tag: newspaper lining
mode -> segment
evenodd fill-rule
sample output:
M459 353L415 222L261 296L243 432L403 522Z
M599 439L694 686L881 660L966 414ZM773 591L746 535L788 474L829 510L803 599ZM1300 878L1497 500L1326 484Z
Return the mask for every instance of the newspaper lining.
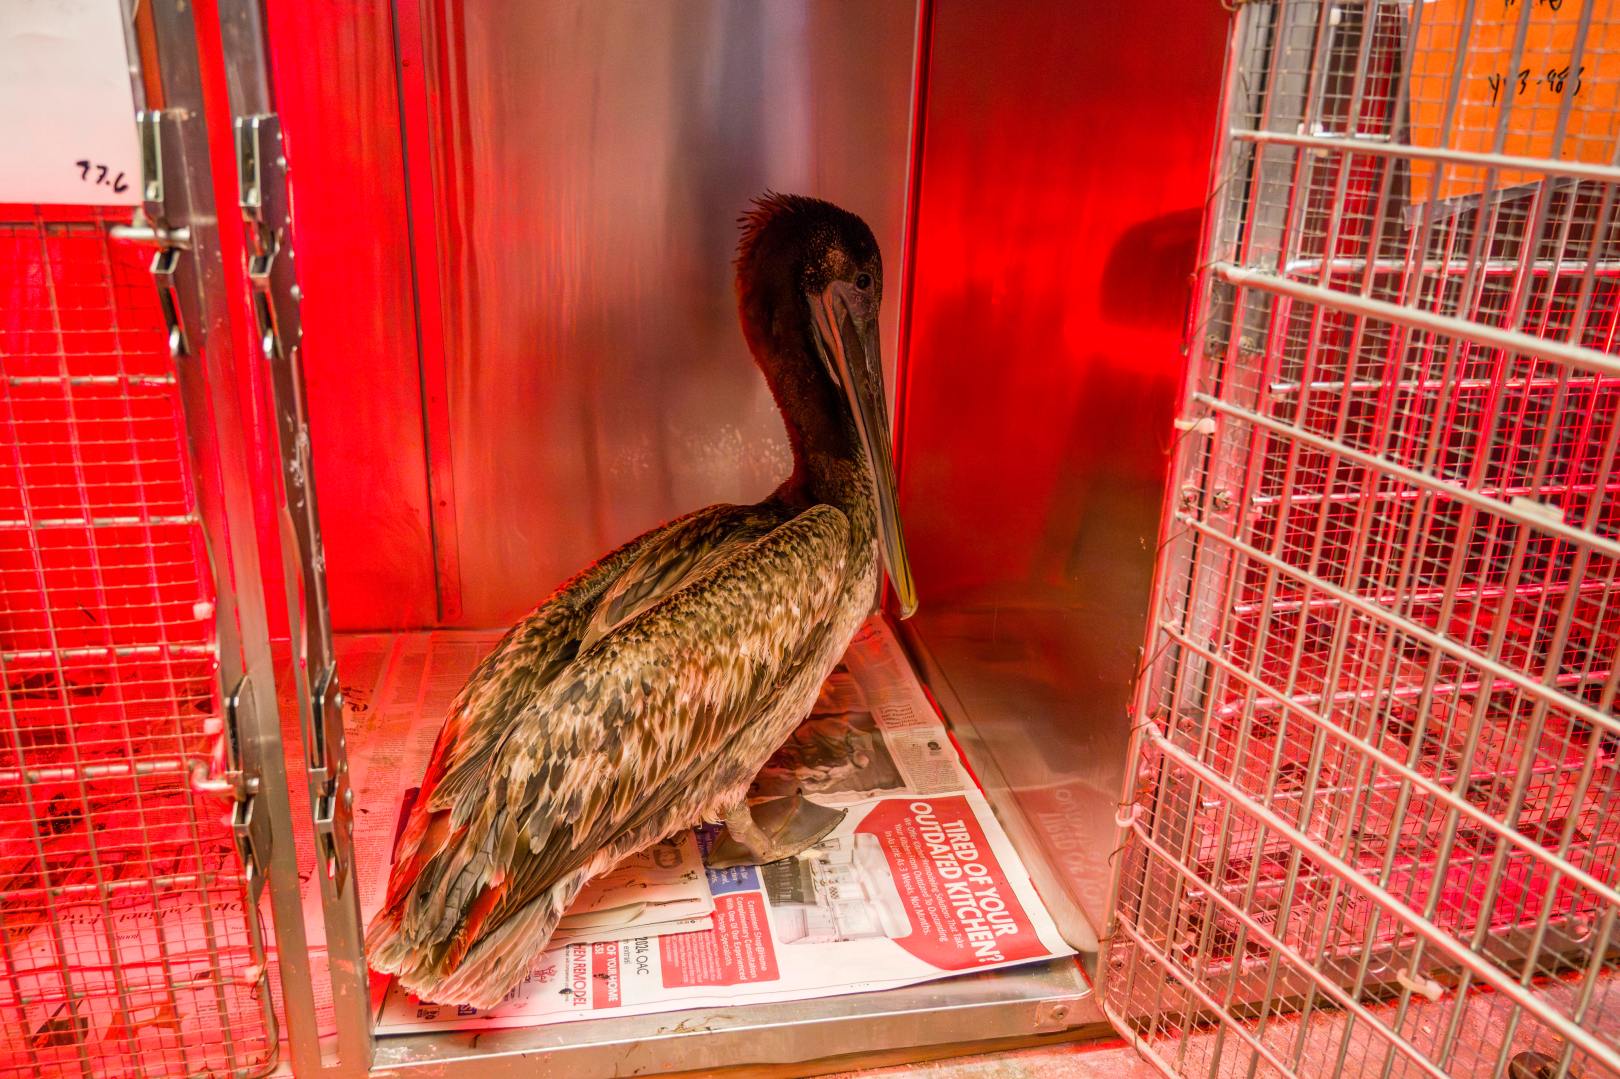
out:
M668 923L650 918L640 928L557 939L506 1001L490 1011L418 1001L393 985L382 998L377 1033L529 1026L608 1016L811 998L880 989L1071 954L1040 901L1010 842L977 789L889 629L876 619L864 627L823 689L814 712L762 769L749 795L756 805L797 794L847 815L813 852L764 866L707 871L713 926L693 931L656 935ZM356 849L370 852L361 880L379 887L388 867L375 858L389 844L362 843L361 828L376 828L376 819L356 825ZM419 712L429 748L443 711ZM637 881L631 866L614 872L614 896ZM705 852L720 833L711 825L694 833ZM377 791L371 804L397 804L393 792ZM396 774L421 774L402 761L387 766ZM366 739L350 737L351 752L365 753ZM357 787L377 772L357 770Z

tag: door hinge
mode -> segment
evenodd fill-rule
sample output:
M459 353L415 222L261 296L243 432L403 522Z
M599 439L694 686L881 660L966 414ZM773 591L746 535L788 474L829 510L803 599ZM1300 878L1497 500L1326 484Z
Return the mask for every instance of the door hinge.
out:
M301 341L299 306L300 293L293 264L294 255L290 239L291 213L286 179L287 165L279 119L274 113L238 117L235 123L235 143L238 161L240 205L247 228L248 272L261 348L266 360L288 359Z
M161 207L164 202L162 113L157 110L143 110L137 114L137 126L141 153L142 181L142 199L147 204Z
M262 356L270 368L285 486L284 497L296 536L306 602L316 606L324 601L324 568L310 472L310 444L302 390L300 293L293 260L292 221L285 151L279 116L266 113L236 117L234 128L239 180L239 202L245 226L248 278ZM334 664L325 661L331 652L320 615L310 610L304 630L311 669L317 672L305 710L307 757L318 861L339 892L346 885L352 843L353 798L343 737L342 694Z
M133 225L114 229L114 236L124 239L160 243L166 246L187 247L190 242L190 194L184 182L169 183L168 178L179 177L182 182L186 174L186 159L182 139L184 124L199 122L198 118L181 110L141 110L136 117L141 155L141 205Z
M343 729L342 692L334 665L329 665L314 686L311 704L311 729L306 734L309 746L311 779L315 791L314 824L320 862L323 870L341 892L348 873L347 851L352 847L353 802Z

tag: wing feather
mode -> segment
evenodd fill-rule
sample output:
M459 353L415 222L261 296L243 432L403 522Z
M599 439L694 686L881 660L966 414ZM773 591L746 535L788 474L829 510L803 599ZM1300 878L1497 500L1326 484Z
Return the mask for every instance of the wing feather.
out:
M795 516L786 506L764 504L753 506L721 506L691 521L687 527L646 546L620 576L604 592L580 641L580 651L584 651L619 626L688 583L713 571L742 547L760 538Z
M848 534L847 522L836 508L818 505L628 623L562 674L535 705L541 721L517 724L498 752L481 814L485 820L521 818L531 858L557 857L566 872L573 852L598 849L622 831L636 804L665 792L666 782L687 765L709 760L768 699L764 689L794 669L818 627L824 627L838 595ZM607 805L615 793L625 796L618 812ZM586 825L559 836L560 825ZM560 764L562 780L550 782Z

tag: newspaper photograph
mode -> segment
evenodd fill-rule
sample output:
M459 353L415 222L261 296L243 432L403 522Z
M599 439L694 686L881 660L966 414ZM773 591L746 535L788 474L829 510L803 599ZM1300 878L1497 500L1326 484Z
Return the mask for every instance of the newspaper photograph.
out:
M820 844L798 856L765 865L710 869L701 876L709 897L708 927L672 933L674 908L644 909L636 892L659 868L631 858L580 898L564 921L590 936L558 936L522 983L496 1008L485 1010L420 1001L392 985L381 999L378 1033L524 1026L706 1006L793 1000L881 989L1072 954L1042 905L1013 847L971 779L891 632L876 619L864 627L824 687L814 711L759 773L750 795L757 816L768 816L773 804L804 797L840 819ZM712 824L689 834L692 851L706 855L725 834ZM626 908L642 922L615 930L592 920L597 914ZM662 868L666 884L683 872L672 864ZM387 867L371 867L369 880L385 881ZM440 714L422 716L436 729Z

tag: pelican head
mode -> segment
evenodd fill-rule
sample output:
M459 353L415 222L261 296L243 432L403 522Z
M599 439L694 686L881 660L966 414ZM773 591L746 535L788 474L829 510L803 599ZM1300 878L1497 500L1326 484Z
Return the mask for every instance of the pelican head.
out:
M873 233L860 217L823 200L770 193L754 201L754 208L742 217L743 234L737 260L737 288L743 331L781 409L795 457L794 484L820 500L836 496L824 489L837 464L857 463L869 471L875 496L878 544L903 619L915 611L917 600L899 518L888 408L885 399L878 319L883 288L882 259Z

